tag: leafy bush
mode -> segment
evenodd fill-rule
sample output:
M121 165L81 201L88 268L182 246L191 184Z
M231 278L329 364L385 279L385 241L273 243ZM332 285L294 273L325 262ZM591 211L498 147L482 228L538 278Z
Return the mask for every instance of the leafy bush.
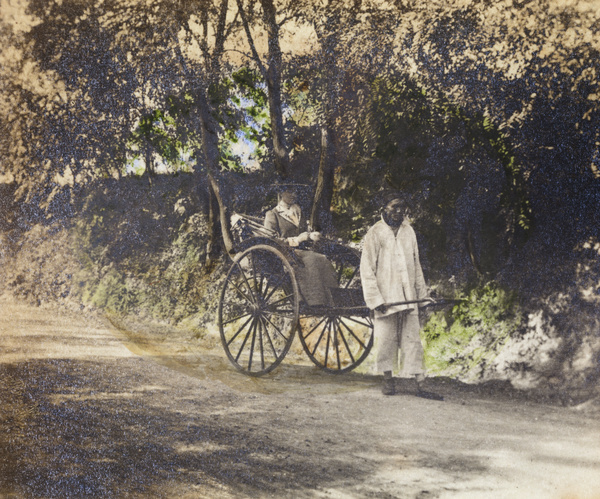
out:
M494 359L506 344L509 338L517 335L525 325L524 316L515 294L502 289L498 284L492 282L483 286L472 289L467 295L459 296L463 300L447 312L435 312L429 319L423 330L423 336L425 344L425 362L431 372L453 376L480 378L487 377L495 372Z
M196 330L216 314L205 296L214 296L213 282L218 284L220 276L208 275L205 267L206 255L207 219L202 210L203 202L195 197L193 184L189 175L181 174L177 176L156 176L151 186L135 178L124 179L117 183L107 181L83 197L79 215L71 228L74 254L78 261L73 296L84 304L103 309L112 313L135 315L178 324L184 321Z

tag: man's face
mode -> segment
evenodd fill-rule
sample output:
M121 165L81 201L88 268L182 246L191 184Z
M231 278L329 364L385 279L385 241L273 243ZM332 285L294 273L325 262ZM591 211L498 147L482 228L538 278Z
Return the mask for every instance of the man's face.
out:
M402 200L398 199L394 199L385 206L384 213L386 220L389 224L393 226L397 226L401 225L407 213L407 209Z

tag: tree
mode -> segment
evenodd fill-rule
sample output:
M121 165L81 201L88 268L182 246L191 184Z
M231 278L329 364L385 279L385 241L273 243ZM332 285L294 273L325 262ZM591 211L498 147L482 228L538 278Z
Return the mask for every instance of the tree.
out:
M313 83L314 99L319 102L318 111L321 145L317 178L310 218L311 224L315 227L323 226L331 227L330 210L334 192L335 168L345 161L356 133L358 121L363 113L361 108L369 88L368 81L377 70L381 71L381 66L376 69L372 63L388 50L392 38L385 34L388 24L384 18L377 18L377 31L373 31L372 7L366 2L355 0L348 2L330 0L303 13L302 18L313 26L319 45L319 50L316 54L318 69L312 73L316 76ZM370 54L367 61L364 56L365 52Z
M397 66L418 78L427 89L444 89L446 97L472 112L480 113L501 129L513 146L517 161L526 179L533 217L544 225L554 243L571 249L582 234L589 233L598 216L590 211L586 217L577 216L580 206L592 203L598 196L598 175L593 164L599 138L600 105L599 54L600 47L598 43L599 13L589 4L569 4L548 0L538 0L531 2L448 2L418 7L404 14L396 34Z
M228 31L226 24L226 18L228 10L228 0L221 0L219 7L215 9L210 0L197 2L187 0L179 3L175 18L180 21L184 35L181 41L188 44L194 39L201 48L203 67L196 63L187 60L178 38L173 40L176 53L193 99L195 106L191 115L193 127L196 123L200 131L202 150L197 152L197 166L203 163L206 167L206 173L210 187L210 200L209 219L210 231L207 254L209 259L214 256L217 221L214 208L218 209L222 239L227 253L232 253L234 245L231 233L228 207L221 193L222 189L217 174L220 168L218 139L219 125L213 114L208 95L209 88L221 78L221 60ZM202 27L202 35L197 35L193 29L188 14L195 7L199 11ZM214 45L211 49L209 42L209 24L212 20L214 31ZM202 153L203 162L199 160Z
M72 0L68 2L31 2L30 11L36 22L28 31L14 37L13 53L14 69L3 92L8 106L12 107L11 135L6 144L7 156L20 188L17 194L45 209L61 213L68 207L68 192L100 176L119 176L123 168L126 142L143 105L141 97L144 90L140 75L169 68L149 65L147 60L137 60L118 43L121 36L107 20L105 9Z
M222 77L222 57L225 40L231 29L225 21L229 7L228 1L193 0L185 1L164 0L157 2L149 10L146 3L109 1L93 5L77 0L62 2L31 2L31 12L40 22L15 42L19 58L13 65L11 85L3 89L10 122L4 122L3 127L11 130L11 138L3 143L20 186L20 192L31 199L38 196L44 208L66 185L75 186L101 175L119 175L125 162L126 146L134 129L167 101L169 96L186 92L192 95L196 107L190 115L189 127L198 129L202 147L198 149L197 167L199 184L202 176L200 168L205 165L209 185L218 205L222 236L227 252L232 248L226 204L220 196L218 139L219 129L208 94L210 87ZM190 45L196 43L200 48L200 58L194 58ZM33 70L40 84L36 85L26 78ZM13 104L25 103L25 113ZM155 136L148 145L157 146ZM150 169L150 147L146 166Z
M283 119L282 88L281 84L282 74L282 55L279 38L280 25L277 20L277 10L273 0L260 0L263 13L263 22L268 35L267 64L263 64L261 57L258 52L252 33L249 13L243 4L243 0L236 0L238 9L253 59L257 66L267 86L273 147L273 156L275 169L282 177L286 177L290 174L289 154L286 144ZM251 1L248 6L253 10L255 2Z

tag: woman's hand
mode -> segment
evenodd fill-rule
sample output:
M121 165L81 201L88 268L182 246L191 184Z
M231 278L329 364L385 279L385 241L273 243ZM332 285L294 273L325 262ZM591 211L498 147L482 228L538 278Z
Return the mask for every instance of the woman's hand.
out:
M311 239L310 234L309 232L302 232L296 239L298 243L300 243L308 241Z
M321 238L321 233L319 232L310 232L309 234L310 240L312 240L314 242L318 242Z

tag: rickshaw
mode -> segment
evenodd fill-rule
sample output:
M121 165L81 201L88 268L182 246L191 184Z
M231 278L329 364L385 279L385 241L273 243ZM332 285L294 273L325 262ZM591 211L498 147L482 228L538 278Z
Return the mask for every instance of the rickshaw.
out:
M360 252L355 248L333 240L322 240L310 250L325 254L336 271L338 286L331 289L331 303L327 305L308 305L296 276L297 267L302 264L295 251L277 238L264 227L260 218L237 213L232 219L232 228L236 241L235 254L221 291L218 309L218 321L221 339L226 355L236 369L250 376L259 376L270 372L280 364L290 349L297 331L303 348L311 361L322 370L335 374L348 372L359 366L368 355L373 345L373 326L369 310L364 301L359 276Z

